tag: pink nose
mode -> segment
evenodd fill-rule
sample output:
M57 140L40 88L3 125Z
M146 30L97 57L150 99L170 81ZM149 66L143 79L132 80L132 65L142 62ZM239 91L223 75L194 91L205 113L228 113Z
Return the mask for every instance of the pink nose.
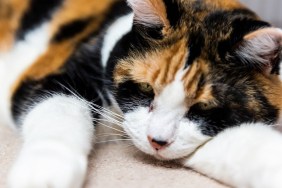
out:
M149 142L154 149L158 151L159 150L163 149L169 145L167 141L155 139L150 137L149 135L148 138Z

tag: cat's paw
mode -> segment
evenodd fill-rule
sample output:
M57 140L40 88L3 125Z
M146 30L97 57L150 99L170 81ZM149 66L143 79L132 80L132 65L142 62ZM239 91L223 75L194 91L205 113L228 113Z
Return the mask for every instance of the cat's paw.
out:
M42 153L38 153L32 154L33 153L25 154L21 155L13 167L8 178L8 187L11 188L77 188L82 187L86 172L87 166L87 161L86 157L80 157L75 154L69 155L60 155L44 151Z
M256 176L255 175L250 179L251 183L249 187L256 188L282 188L282 178L281 180L282 175L282 171L281 167L280 162L277 162L277 167L270 168L265 170L265 173L263 170L259 172L254 173L254 174L258 174L260 175Z

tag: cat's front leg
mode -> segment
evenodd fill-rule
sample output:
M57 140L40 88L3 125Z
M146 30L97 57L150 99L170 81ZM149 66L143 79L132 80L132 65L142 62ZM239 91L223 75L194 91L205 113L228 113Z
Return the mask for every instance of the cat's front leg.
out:
M61 95L59 96L54 96L44 100L33 108L26 116L23 121L22 130L24 141L23 147L19 155L17 160L12 169L8 181L8 186L11 188L58 188L75 188L82 187L87 169L87 159L91 148L94 131L91 112L86 102L80 99L74 97Z
M209 176L234 187L243 188L282 188L282 135L278 131L274 130L266 125L254 124L256 125L244 125L240 127L232 128L221 133L202 147L198 149L198 151L187 159L183 161L185 166L190 167L201 173L205 174Z

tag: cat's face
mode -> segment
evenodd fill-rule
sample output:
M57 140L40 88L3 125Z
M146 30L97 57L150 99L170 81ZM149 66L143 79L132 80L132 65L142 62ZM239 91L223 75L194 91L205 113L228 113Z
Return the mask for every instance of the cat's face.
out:
M281 82L278 75L282 41L282 31L274 28L265 28L267 24L257 20L256 16L236 3L220 3L220 1L202 1L198 4L194 1L185 2L154 0L130 0L129 2L135 12L136 32L143 32L137 40L147 47L141 48L133 48L130 56L118 62L114 70L114 82L116 86L116 98L119 105L124 114L124 128L135 144L139 149L160 159L174 159L186 156L193 152L200 146L214 136L228 127L237 126L243 123L260 122L267 124L275 124L279 119L281 105L280 94L282 90ZM172 18L172 11L175 14Z

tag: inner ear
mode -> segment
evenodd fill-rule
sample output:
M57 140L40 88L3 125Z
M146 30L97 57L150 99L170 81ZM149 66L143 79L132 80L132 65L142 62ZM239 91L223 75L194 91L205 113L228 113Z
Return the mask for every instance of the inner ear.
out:
M166 6L163 0L128 0L128 3L133 10L134 14L134 20L136 24L140 24L150 28L158 28L160 27L169 28L170 26L167 16Z
M248 66L257 68L267 73L275 73L279 65L281 59L282 45L282 30L277 28L263 28L248 34L244 38L236 47L235 52L235 56L243 63Z

